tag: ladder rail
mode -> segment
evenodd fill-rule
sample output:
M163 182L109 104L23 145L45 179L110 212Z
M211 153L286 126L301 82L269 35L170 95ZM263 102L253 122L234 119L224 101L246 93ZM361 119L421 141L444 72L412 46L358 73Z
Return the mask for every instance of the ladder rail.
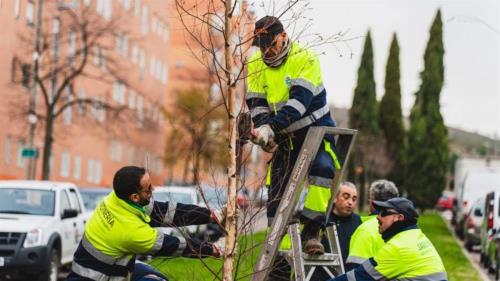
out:
M338 158L341 164L341 169L335 173L333 184L331 188L333 194L343 176L345 168L357 131L350 129L331 127L311 127L308 131L301 150L292 170L275 216L271 224L271 230L267 238L262 247L261 253L254 270L252 281L263 281L267 279L277 254L279 245L282 238L286 232L289 220L297 204L301 192L303 188L302 184L307 175L310 167L323 141L325 134L335 135L337 138L336 142ZM333 196L331 196L326 217L328 218L333 206ZM296 244L300 248L300 243Z

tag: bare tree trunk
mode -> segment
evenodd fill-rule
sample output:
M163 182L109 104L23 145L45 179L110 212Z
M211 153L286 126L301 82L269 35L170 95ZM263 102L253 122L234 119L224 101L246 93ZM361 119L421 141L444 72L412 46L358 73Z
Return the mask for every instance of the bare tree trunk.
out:
M188 180L188 172L190 160L189 157L186 157L184 164L183 175L182 179L183 183L186 183Z
M227 214L225 229L227 233L225 247L223 273L223 281L232 281L232 275L236 242L237 213L236 206L237 173L236 172L236 135L237 131L236 124L236 113L235 86L232 76L233 61L232 52L232 42L230 41L232 30L232 0L225 0L225 31L224 35L225 53L225 63L226 67L225 72L227 84L228 106L229 144L228 149L228 191Z
M42 168L42 179L45 180L49 180L50 176L50 155L51 157L53 139L52 137L53 131L54 119L52 114L47 114L45 130L44 143L43 151Z
M193 182L195 185L199 185L199 170L201 154L201 146L200 142L203 141L197 139L196 135L193 135L193 142L192 147L194 148L193 163Z

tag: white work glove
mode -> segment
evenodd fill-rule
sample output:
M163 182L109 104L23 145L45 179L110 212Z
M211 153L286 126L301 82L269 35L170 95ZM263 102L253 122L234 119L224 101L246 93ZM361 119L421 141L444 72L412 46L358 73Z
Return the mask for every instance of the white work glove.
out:
M211 213L211 218L215 223L220 225L220 226L224 227L225 222L227 214L227 208L228 207L224 206L219 210L213 210Z
M251 141L256 144L260 146L265 150L267 151L272 149L276 145L274 139L275 135L274 132L270 126L266 124L257 128L252 130L251 135Z

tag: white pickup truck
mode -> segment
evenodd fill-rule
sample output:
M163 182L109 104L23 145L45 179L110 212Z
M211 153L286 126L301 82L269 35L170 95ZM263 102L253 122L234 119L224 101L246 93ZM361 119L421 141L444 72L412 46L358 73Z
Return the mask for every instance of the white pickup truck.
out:
M85 208L78 190L74 184L61 182L43 181L0 181L0 278L28 280L51 280L56 281L61 266L71 263L74 253L83 234L86 221Z

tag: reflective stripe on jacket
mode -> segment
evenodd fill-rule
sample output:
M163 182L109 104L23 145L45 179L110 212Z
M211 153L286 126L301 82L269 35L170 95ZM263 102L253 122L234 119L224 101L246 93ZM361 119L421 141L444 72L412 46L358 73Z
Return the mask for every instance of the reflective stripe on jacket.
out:
M420 229L416 228L414 229L404 230L393 237L382 247L376 255L363 263L359 266L343 275L333 279L333 281L345 281L384 280L447 281L447 274L441 259L436 250L428 238L424 235Z

